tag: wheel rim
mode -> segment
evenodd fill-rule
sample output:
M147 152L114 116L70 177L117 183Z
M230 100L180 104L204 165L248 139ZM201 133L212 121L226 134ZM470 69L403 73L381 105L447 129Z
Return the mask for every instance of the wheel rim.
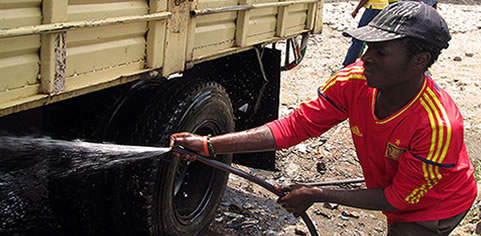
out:
M175 214L179 222L185 225L189 225L196 220L196 218L200 217L211 201L214 186L218 183L215 178L218 172L213 168L198 162L193 162L189 164L184 161L180 161L176 168L176 176L174 181L173 196L173 203L175 211ZM213 134L214 135L219 134L221 129L215 121L211 120L207 120L193 128L193 133L201 135Z

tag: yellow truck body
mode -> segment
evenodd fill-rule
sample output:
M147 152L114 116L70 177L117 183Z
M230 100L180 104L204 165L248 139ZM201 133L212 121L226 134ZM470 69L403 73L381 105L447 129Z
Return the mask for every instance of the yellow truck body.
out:
M307 32L319 33L322 28L322 0L145 0L0 0L0 117L22 111L100 90L139 79L143 76L160 76L167 77L172 74L182 72L195 64L251 49L255 45L271 43Z

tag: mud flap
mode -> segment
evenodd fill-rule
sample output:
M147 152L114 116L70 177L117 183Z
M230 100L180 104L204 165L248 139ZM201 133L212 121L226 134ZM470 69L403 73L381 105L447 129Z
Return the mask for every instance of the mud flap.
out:
M254 83L258 89L256 91L256 100L259 99L258 107L253 107L249 114L244 113L239 108L235 109L236 118L236 129L237 131L253 128L262 125L278 118L280 98L280 51L266 48L264 48L262 53L262 60L264 73L268 82L263 83L262 73L260 71L259 63L255 63L254 56L252 56L252 72L256 72L256 83ZM248 166L262 169L273 170L275 169L275 151L268 151L270 152L247 153L234 154L234 162ZM256 106L256 102L254 102L254 106ZM242 106L243 104L235 104Z
M240 53L224 57L216 60L198 64L184 74L186 76L207 78L221 84L225 88L232 102L235 120L235 130L239 131L256 127L278 118L280 95L280 65L281 51L267 48L260 48L257 53L255 49ZM266 152L239 154L234 154L234 162L251 167L273 170L275 169L275 151ZM258 56L262 59L262 67L259 62Z

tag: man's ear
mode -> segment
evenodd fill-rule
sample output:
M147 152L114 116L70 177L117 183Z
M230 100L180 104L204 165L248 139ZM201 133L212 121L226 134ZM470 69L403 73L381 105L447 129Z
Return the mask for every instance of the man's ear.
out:
M431 54L427 52L422 52L420 53L419 53L414 56L413 57L411 62L413 67L418 70L425 70L431 59Z

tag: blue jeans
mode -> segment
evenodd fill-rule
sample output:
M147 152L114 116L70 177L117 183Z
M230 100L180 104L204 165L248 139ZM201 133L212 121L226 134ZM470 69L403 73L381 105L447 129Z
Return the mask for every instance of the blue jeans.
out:
M360 56L362 47L363 47L363 41L362 41L352 38L352 43L348 51L342 66L346 66L355 62L358 57ZM361 18L359 23L358 28L366 25L382 10L365 8L365 10Z

